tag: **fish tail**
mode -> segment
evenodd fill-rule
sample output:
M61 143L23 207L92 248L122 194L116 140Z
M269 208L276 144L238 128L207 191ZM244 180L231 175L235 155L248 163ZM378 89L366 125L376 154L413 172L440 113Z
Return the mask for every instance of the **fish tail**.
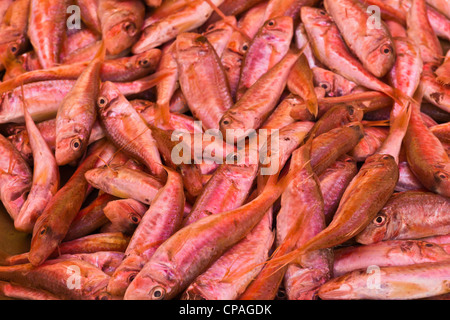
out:
M163 70L153 73L153 74L143 78L138 81L143 84L142 85L141 92L149 89L155 86L162 80L168 76L172 74L172 72L167 70Z
M318 113L319 112L318 103L316 99L308 99L310 100L306 100L306 107L309 112L313 117L314 115L314 119L317 119Z
M106 54L106 46L104 40L101 40L100 45L100 46L93 59L94 60L98 60L103 62L105 60Z
M380 148L378 149L377 154L389 154L394 157L394 158L398 165L400 151L402 144L402 142L408 128L412 107L409 102L405 108L401 107L401 110L394 116L396 117L391 116L389 134L385 140ZM398 107L396 105L394 108Z
M168 103L159 104L157 103L156 105L157 109L156 107L155 123L161 125L165 127L171 127L170 122L170 104Z
M417 104L418 102L413 98L409 96L400 90L396 88L390 88L393 90L387 90L383 92L390 97L401 106L405 107L409 104Z

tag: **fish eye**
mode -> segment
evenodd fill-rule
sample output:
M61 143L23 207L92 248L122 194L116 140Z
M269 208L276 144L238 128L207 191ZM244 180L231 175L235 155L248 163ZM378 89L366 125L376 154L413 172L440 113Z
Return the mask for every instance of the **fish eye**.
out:
M106 105L108 102L106 98L105 97L101 97L98 99L98 103L99 107L103 107L106 106Z
M267 23L268 26L274 26L275 25L275 21L273 20L269 20Z
M353 106L348 106L348 111L349 115L353 115L355 111Z
M232 119L226 118L221 121L222 125L227 125L231 124L231 120Z
M437 171L439 172L436 172L435 177L439 179L440 180L444 180L448 178L448 175L445 173L441 171Z
M149 293L152 300L161 300L164 298L166 291L165 293L165 289L159 286L155 286Z
M15 44L13 44L10 48L11 53L15 54L16 52L17 54L18 48L16 44Z
M286 291L283 289L279 289L276 295L276 299L279 300L286 300L287 296Z
M387 155L383 155L382 158L384 160L388 160L392 157L391 156Z
M208 39L204 36L200 36L196 38L195 41L201 43L207 43Z
M77 150L81 147L82 143L80 139L76 138L72 140L70 145L73 150Z
M319 13L321 15L326 15L326 12L324 10L320 10Z
M210 31L214 29L216 27L214 26L216 25L212 24L208 26L206 30L206 31Z
M47 233L47 229L48 228L44 227L40 229L42 230L39 231L39 235L42 236L46 234Z
M110 295L106 292L104 292L100 294L96 297L96 300L108 300L110 299Z
M380 215L376 217L373 221L373 222L376 226L380 226L384 225L385 221L386 221L386 217L384 215Z
M392 53L393 51L392 47L390 45L386 44L382 46L381 46L380 50L382 54L386 54L387 55Z
M149 60L147 59L141 59L143 60L139 60L138 65L139 63L139 66L143 67L147 67L149 63Z
M242 49L245 53L248 49L248 44L244 44L242 47Z
M133 36L136 34L137 29L134 23L130 22L128 22L123 25L123 29L125 30L128 35Z
M136 215L132 214L130 216L131 221L135 224L137 224L141 221L140 220Z
M137 274L138 273L134 273L134 272L130 274L127 279L127 282L130 283L134 280Z
M329 83L325 82L321 82L320 84L319 82L319 86L323 88L326 92L329 92L330 91L330 87Z

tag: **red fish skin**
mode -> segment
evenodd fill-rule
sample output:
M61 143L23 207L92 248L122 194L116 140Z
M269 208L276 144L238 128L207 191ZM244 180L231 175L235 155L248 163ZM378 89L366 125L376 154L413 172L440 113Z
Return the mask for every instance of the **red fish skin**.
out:
M50 1L40 1L30 0L30 11L28 35L33 46L39 58L40 63L43 68L49 68L54 66L59 63L59 56L65 34L66 20L66 0Z

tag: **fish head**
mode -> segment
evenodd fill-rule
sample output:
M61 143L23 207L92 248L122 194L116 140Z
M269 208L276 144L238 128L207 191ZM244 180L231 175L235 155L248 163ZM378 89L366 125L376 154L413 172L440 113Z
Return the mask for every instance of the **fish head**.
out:
M375 43L370 51L367 56L366 59L367 64L374 66L379 66L371 71L374 72L374 76L379 77L383 77L392 67L396 59L396 55L394 43L392 39L388 38L388 39L384 38L380 43Z
M107 290L109 293L115 296L123 296L125 293L128 287L133 281L136 277L139 272L142 268L143 262L141 257L135 256L130 255L123 260L120 267L118 267L110 279Z
M12 135L8 136L8 138L14 146L20 153L24 159L27 163L31 164L33 163L33 159L31 147L28 134L26 130L23 130Z
M265 38L269 37L270 39L277 38L281 38L292 37L293 31L293 19L288 16L280 16L268 20L264 23L261 29L261 33Z
M362 232L358 234L355 238L357 242L365 245L375 243L382 241L387 233L387 230L389 222L389 215L381 210Z
M236 26L237 25L237 21L235 17L236 16L227 16L226 19L223 19L216 22L208 25L205 30L203 34L205 36L209 38L210 39L218 39L224 35L232 30L232 26Z
M314 83L316 87L320 87L324 89L326 96L331 97L337 97L349 94L358 85L331 71L318 67L312 68L314 76Z
M14 29L6 28L0 35L0 51L4 54L12 55L17 57L20 54L25 50L28 44L28 40L21 32Z
M449 256L449 253L439 244L429 242L425 241L417 241L417 246L419 250L421 256L429 259L435 261L447 258L448 260Z
M101 86L97 100L98 114L102 117L111 116L112 109L116 104L119 101L123 98L121 93L117 87L113 82L106 81Z
M392 155L388 154L384 154L380 153L381 154L374 154L367 158L365 162L365 166L368 167L379 167L391 165L395 165L397 168L395 159Z
M355 121L347 123L342 127L344 127L352 129L356 134L356 135L359 139L360 140L364 138L364 128L363 124L359 121Z
M137 54L134 58L134 64L137 69L151 69L155 68L155 65L161 56L161 50L157 49L151 49L147 51L140 54Z
M447 165L439 165L439 167L435 168L434 173L434 191L439 194L443 195L447 197L450 197L450 164L445 164Z
M86 129L84 125L80 123L68 123L67 125L59 129L56 139L55 158L58 166L66 165L78 159L80 159L86 150L88 144L90 132Z
M236 112L230 109L223 115L219 123L220 130L224 138L228 141L233 141L229 138L234 138L240 140L239 138L243 136L247 133L247 128L252 127L251 125L252 124L248 125L250 121L246 123L245 119Z
M231 36L227 46L227 50L238 55L242 59L245 54L248 50L250 45L250 43L243 35L236 31L234 32L233 32Z
M131 20L127 20L129 21L124 21L111 27L106 33L106 35L103 39L106 48L107 54L112 55L117 55L124 51L133 45L136 39L140 33L139 27Z
M132 47L132 46L139 38L144 21L145 11L145 5L140 1L100 1L98 11L101 24L103 39L106 49L107 55L116 55Z
M41 265L49 256L53 250L49 250L49 248L55 248L59 245L60 241L56 238L52 229L47 222L47 218L40 219L38 218L33 229L33 234L31 242L30 250L28 255L28 259L31 264L35 266Z
M356 169L356 160L351 156L347 154L345 154L338 158L338 159L334 165L336 168L341 169L347 168L352 169Z
M124 299L127 300L165 300L173 298L178 292L178 284L181 280L176 280L177 277L174 271L168 266L162 263L154 262L150 260L134 279L132 281L125 292Z
M315 87L319 87L323 89L325 93L325 95L331 97L336 96L335 87L335 78L333 73L327 70L323 69L319 67L314 67L313 66L312 71L314 75L314 83Z
M8 179L4 181L0 180L0 183L4 186L8 187L2 187L2 192L0 198L6 210L13 220L16 221L20 215L20 213L28 197L31 187L31 181L30 177L16 177L13 182Z
M328 27L333 23L331 18L327 12L323 9L310 7L308 6L303 6L301 9L300 13L301 17L301 21L305 24L306 30L308 30L308 26L312 27L316 27L320 29L324 27Z
M349 104L348 104L343 107L344 116L344 120L345 119L343 124L348 123L354 122L358 122L362 121L364 114L363 109L357 106Z
M175 54L177 58L178 63L192 63L195 61L199 60L199 56L205 55L213 49L207 38L203 35L197 33L191 32L186 32L181 34L176 38L175 45Z

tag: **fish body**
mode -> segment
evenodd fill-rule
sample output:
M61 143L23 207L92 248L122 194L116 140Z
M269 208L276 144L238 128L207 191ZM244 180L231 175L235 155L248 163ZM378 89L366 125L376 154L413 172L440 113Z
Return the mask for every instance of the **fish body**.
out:
M226 111L233 106L233 102L225 73L221 64L219 57L210 43L205 36L193 33L185 33L177 37L175 44L175 57L178 67L180 87L187 101L189 107L195 118L200 120L204 129L218 129L219 120Z
M350 49L359 59L364 67L376 77L381 78L391 69L394 64L396 55L395 45L388 29L384 22L380 21L376 28L369 24L370 16L366 7L356 0L345 0L331 1L325 0L324 5L327 11L331 16L339 29L343 38Z
M144 214L138 226L132 236L129 244L125 253L125 257L112 276L108 285L108 290L112 295L119 296L123 296L129 284L144 266L153 254L159 245L167 239L180 228L184 211L185 199L183 191L183 185L181 177L176 171L169 170L166 185L161 188L149 208Z
M356 236L356 241L360 243L368 244L385 240L399 240L423 238L436 235L443 235L448 233L447 212L449 212L450 200L446 197L441 196L430 192L418 191L405 191L393 195L380 211L362 232Z
M29 256L29 261L35 266L42 264L58 246L65 237L73 220L83 204L89 185L84 176L87 171L95 167L100 162L98 158L108 159L116 149L112 145L104 141L99 141L95 146L90 154L82 162L66 184L54 195L42 213L37 219L33 229L30 251Z
M51 1L42 1L30 0L30 13L28 31L28 35L39 59L40 63L43 68L49 68L54 66L60 62L59 57L63 41L65 36L67 1L65 0Z
M321 299L362 299L385 300L402 300L417 299L435 296L448 293L449 265L449 261L442 262L424 263L403 266L399 266L381 267L375 271L369 270L356 270L345 275L332 279L320 288L318 294ZM379 286L373 283L374 272L378 272Z
M134 157L147 166L151 173L161 178L164 174L164 170L161 165L161 158L151 131L127 99L121 93L115 84L111 82L104 82L101 87L98 100L98 113L106 134L114 144L121 148L124 152Z
M2 135L0 135L0 142L1 154L0 163L1 167L0 176L0 198L6 210L12 219L15 220L18 216L22 207L26 201L27 195L30 190L32 185L33 173L29 165L11 143L11 142Z

